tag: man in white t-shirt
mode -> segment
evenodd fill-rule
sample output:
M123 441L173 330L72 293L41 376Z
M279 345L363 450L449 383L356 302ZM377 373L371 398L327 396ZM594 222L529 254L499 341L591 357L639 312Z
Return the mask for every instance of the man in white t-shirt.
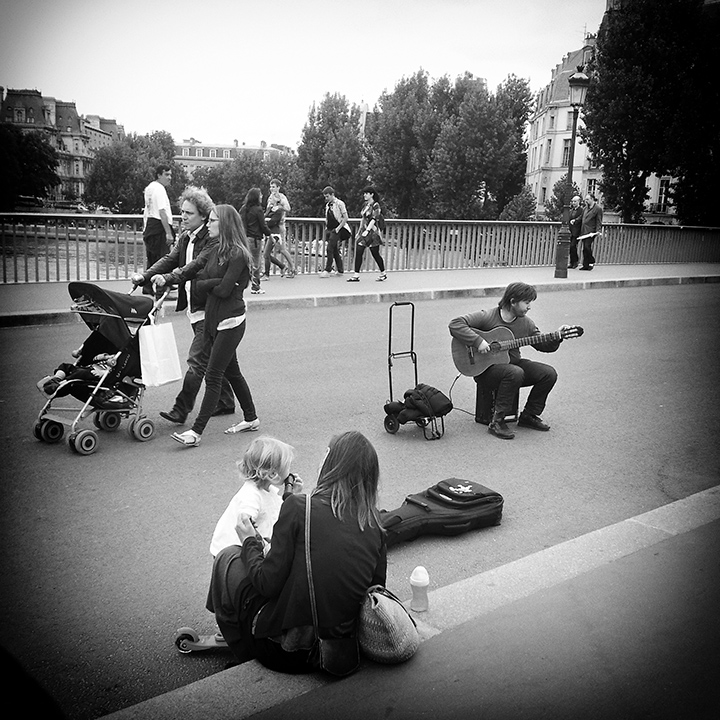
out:
M164 256L174 241L174 235L172 227L172 211L166 189L172 180L172 171L170 165L162 164L155 169L155 180L148 184L144 191L143 238L146 250L146 268L150 267Z

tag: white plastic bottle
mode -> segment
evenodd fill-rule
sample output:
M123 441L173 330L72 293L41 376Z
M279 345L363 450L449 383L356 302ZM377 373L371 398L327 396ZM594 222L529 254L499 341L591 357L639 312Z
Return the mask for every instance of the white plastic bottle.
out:
M417 612L427 611L429 606L428 594L429 578L429 574L425 567L421 566L417 566L413 571L410 577L410 582L412 590L412 599L410 605L411 610Z

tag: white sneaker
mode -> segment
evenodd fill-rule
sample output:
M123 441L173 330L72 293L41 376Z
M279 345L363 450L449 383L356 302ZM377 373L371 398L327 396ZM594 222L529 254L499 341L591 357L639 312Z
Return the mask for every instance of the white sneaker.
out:
M256 289L251 289L251 294L257 295L260 294L265 294L265 291L260 288Z
M236 424L225 430L225 434L234 434L242 432L257 431L260 424L259 419L256 419L252 421L246 421L244 420Z
M319 277L322 278L329 278L329 274L330 275L328 271L324 271L320 273Z

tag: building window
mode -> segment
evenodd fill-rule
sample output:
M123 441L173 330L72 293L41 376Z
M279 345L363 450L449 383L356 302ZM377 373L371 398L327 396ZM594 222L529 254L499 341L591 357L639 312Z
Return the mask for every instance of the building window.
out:
M552 141L550 138L547 142L546 148L545 159L545 163L546 165L550 164L551 155L552 149Z
M597 197L597 179L587 179L587 194L592 196Z
M568 167L569 163L570 145L570 140L566 138L563 142L562 161L562 167Z
M671 181L670 178L661 178L659 187L658 198L658 208L659 212L667 212L667 207L669 203L669 197Z
M540 201L542 205L546 205L547 195L547 188L542 186L541 190L541 194Z
M566 119L566 130L571 132L572 128L572 123L573 113L572 111L568 111Z
M226 149L224 150L223 151L223 158L226 159L230 159L231 156L230 151L231 150Z
M182 156L186 157L189 156L189 148L185 147L183 148L182 149Z
M549 130L553 130L555 127L555 115L550 113L549 118Z
M21 123L25 122L25 112L24 108L15 107L14 110L14 122Z
M217 157L217 153L216 149L210 149L209 154L210 152L210 158L215 158Z

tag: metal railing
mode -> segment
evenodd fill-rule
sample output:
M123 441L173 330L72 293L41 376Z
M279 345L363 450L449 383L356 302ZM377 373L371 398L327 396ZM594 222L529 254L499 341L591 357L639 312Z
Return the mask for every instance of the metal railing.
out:
M135 215L92 215L0 213L0 240L2 252L2 283L123 280L145 267L145 250L142 238L142 217ZM388 220L382 252L388 270L394 271L511 266L553 266L560 223L405 220ZM595 254L601 264L642 264L720 262L720 228L607 224L595 245ZM325 265L324 220L315 218L288 218L287 223L287 244L299 274L321 272ZM354 243L342 243L341 249L346 268L352 269ZM362 269L372 269L375 262L367 252Z

